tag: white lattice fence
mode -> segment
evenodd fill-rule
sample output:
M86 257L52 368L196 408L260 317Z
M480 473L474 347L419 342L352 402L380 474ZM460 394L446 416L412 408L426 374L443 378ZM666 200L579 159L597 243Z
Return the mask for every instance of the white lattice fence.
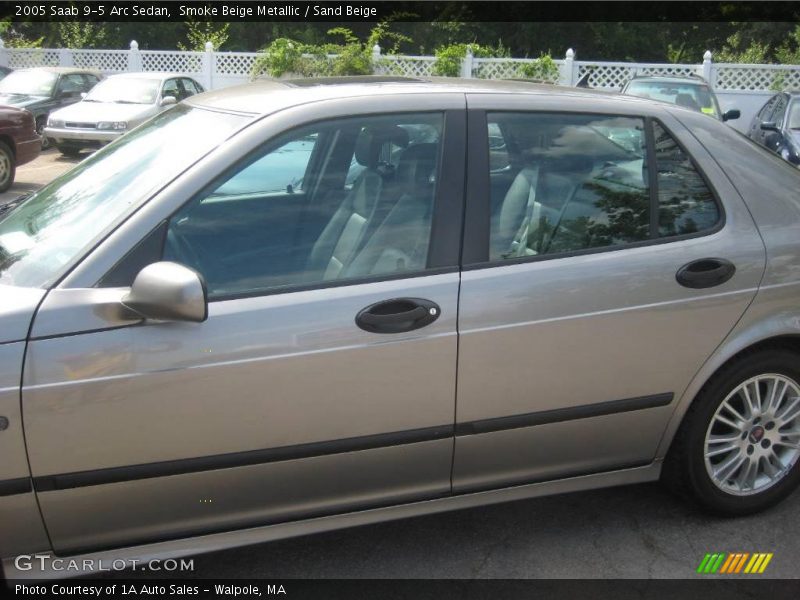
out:
M525 77L523 69L525 65L536 63L536 59L493 58L492 58L475 58L473 61L472 76L477 78L486 79L514 79ZM546 79L554 83L558 83L560 76L557 71L553 76ZM555 63L560 68L564 61L556 60Z
M141 51L142 71L169 72L188 74L201 74L203 67L203 52L159 51Z
M6 49L8 57L8 66L15 69L45 66L58 66L60 63L59 51L54 49Z
M715 76L714 85L716 89L736 91L756 91L782 89L800 89L800 67L764 65L746 65L724 64L715 64Z
M415 56L387 55L380 58L377 62L376 72L380 74L413 77L427 77L433 75L433 68L435 61L435 57L429 56Z
M106 74L122 72L128 71L128 60L129 52L122 50L71 50L72 64L77 67L97 70Z
M649 76L676 76L685 77L701 74L702 67L698 65L630 63L615 63L576 61L578 80L589 72L588 85L592 87L612 90L621 89L628 80L636 75Z
M258 55L257 53L233 52L216 52L214 59L214 74L226 76L249 76L253 65Z

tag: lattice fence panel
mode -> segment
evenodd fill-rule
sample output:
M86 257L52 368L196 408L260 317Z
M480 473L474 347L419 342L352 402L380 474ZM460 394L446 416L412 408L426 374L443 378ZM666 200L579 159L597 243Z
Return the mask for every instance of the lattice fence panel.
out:
M589 63L587 64L579 64L578 69L578 79L582 78L587 72L590 73L588 81L589 87L609 89L620 89L630 78L636 74L636 67L632 65L622 65L616 64L608 65L597 63Z
M167 72L182 73L200 73L202 69L203 59L203 52L155 51L141 51L141 58L143 71Z
M8 66L15 69L45 66L59 66L59 54L58 50L50 49L7 49L8 61Z
M800 67L775 67L759 65L734 65L720 64L716 66L715 89L737 91L767 91L781 89L800 89Z
M380 59L377 64L375 70L376 74L404 76L409 77L427 77L433 75L433 66L436 58L427 56L420 57L402 56L385 56Z
M72 59L74 66L82 68L93 69L106 73L111 73L124 72L128 70L128 58L129 52L124 50L114 51L78 50L72 50Z
M255 53L223 52L225 53L215 53L214 70L214 75L238 75L249 76L254 63L259 54Z
M484 79L515 79L524 78L523 67L527 64L536 62L536 59L485 59L477 58L473 60L473 77ZM558 83L560 73L556 72L546 79L552 83ZM563 61L553 61L558 65Z
M663 76L690 77L696 75L701 75L701 69L699 66L685 65L677 65L671 64L669 65L644 65L636 67L636 74L644 76Z

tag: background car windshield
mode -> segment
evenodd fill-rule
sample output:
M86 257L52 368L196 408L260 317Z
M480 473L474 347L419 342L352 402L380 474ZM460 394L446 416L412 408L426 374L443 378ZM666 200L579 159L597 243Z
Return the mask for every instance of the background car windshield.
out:
M85 101L118 103L154 104L158 94L160 81L156 79L123 78L117 79L110 78L97 84L87 95Z
M57 78L57 74L46 71L16 71L8 75L0 81L0 93L46 96L50 96Z
M157 190L225 139L246 122L245 117L180 105L159 115L83 162L44 188L0 220L0 283L28 287L42 287L52 282L62 270L95 244L112 228Z
M658 82L647 82L633 81L627 89L627 94L671 103L717 117L717 108L710 90L706 85L699 85Z

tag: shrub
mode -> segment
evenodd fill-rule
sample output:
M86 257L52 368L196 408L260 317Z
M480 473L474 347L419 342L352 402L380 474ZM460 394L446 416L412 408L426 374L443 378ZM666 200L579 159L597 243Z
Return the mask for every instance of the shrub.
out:
M538 59L528 63L524 63L520 70L521 76L528 79L532 79L550 82L557 81L559 76L559 71L558 66L549 54L542 53Z
M456 77L460 76L461 72L461 62L464 58L469 47L475 57L483 58L487 57L498 56L502 49L499 51L476 44L451 44L451 45L440 47L435 50L435 54L436 60L433 67L433 74L441 76Z

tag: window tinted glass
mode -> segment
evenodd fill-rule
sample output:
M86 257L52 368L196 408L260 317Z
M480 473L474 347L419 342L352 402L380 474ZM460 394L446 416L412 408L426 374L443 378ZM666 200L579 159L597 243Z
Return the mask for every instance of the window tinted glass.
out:
M83 91L86 87L83 78L81 74L70 74L62 77L60 80L58 86L59 91L64 92L72 92Z
M663 82L632 81L625 93L632 95L671 103L714 116L718 115L716 104L712 92L706 84Z
M426 268L442 121L441 115L420 114L343 119L303 128L282 136L211 190L187 204L169 221L164 258L188 265L205 275L210 298L254 293L287 286L305 286L325 282L418 272Z
M505 133L504 143L514 177L507 186L491 184L492 194L503 197L492 197L493 212L491 221L490 256L493 260L573 251L622 244L647 239L649 235L649 192L646 161L644 124L642 119L623 117L534 113L525 114L499 113L489 115L489 145L497 144L496 127ZM499 182L508 181L508 174L492 172L490 177L497 177Z
M719 209L710 190L688 156L660 124L654 121L654 137L655 141L659 208L659 236L663 237L693 233L714 227L719 219Z

